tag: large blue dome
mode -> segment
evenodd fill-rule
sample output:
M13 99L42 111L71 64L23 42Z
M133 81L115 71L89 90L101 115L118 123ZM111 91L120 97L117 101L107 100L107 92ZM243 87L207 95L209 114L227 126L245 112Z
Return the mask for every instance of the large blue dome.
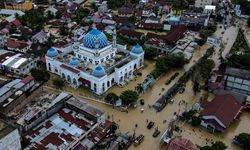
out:
M93 29L89 32L88 32L84 38L84 46L88 48L94 49L95 48L102 48L106 46L108 41L106 35L102 32L97 29Z
M47 51L46 55L50 57L54 57L58 55L58 51L56 49L52 48L51 48Z
M136 54L140 54L144 52L142 47L138 44L136 45L132 48L131 52Z
M102 77L106 75L104 68L101 66L99 65L93 70L92 75L93 75L97 77Z
M69 64L72 66L77 66L79 63L78 59L75 57L74 57L71 59Z

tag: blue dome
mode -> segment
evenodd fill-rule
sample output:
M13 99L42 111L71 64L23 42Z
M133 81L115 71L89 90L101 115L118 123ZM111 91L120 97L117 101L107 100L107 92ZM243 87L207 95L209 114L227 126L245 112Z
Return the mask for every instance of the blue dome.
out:
M143 53L143 48L138 44L134 46L131 51L132 53L139 54Z
M92 75L93 75L97 77L102 77L106 75L104 68L101 66L99 65L93 70Z
M84 46L88 48L94 49L95 48L102 48L106 46L107 44L107 40L108 42L106 35L102 32L97 29L93 29L89 32L88 32L84 38Z
M78 59L75 57L74 57L71 59L69 64L72 66L77 66L79 63Z
M56 49L52 48L51 48L47 51L46 55L50 57L54 57L58 55L58 53Z

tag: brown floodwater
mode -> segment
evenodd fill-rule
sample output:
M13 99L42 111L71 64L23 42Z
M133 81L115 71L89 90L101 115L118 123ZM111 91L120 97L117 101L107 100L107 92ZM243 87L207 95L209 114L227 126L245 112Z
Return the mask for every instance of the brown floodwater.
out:
M90 103L105 111L107 116L112 120L119 124L118 132L126 133L127 131L131 136L135 131L136 135L142 134L145 135L145 140L137 147L131 146L130 149L145 150L154 150L163 149L163 147L160 147L160 138L163 133L167 128L170 121L172 119L175 112L180 113L189 108L196 102L197 102L202 94L201 92L195 96L192 90L192 82L190 81L187 82L185 92L182 94L177 94L174 98L175 100L173 104L168 104L161 112L157 112L152 108L148 108L148 104L151 105L178 80L181 75L187 70L204 54L206 50L209 46L205 45L194 52L193 56L189 63L182 68L169 71L166 75L162 76L159 80L157 80L155 85L140 97L145 100L145 105L141 107L140 103L136 109L129 110L129 113L122 112L107 105L91 100L86 100ZM236 135L242 132L250 132L250 126L249 124L250 120L250 114L244 112L242 116L239 121L237 121L228 128L226 132L222 134L210 134L207 130L196 127L195 128L187 124L185 124L180 128L184 131L181 134L182 137L189 139L194 143L202 146L206 144L210 144L210 142L206 143L206 139L212 139L215 141L220 140L224 142L231 150L238 150L239 148L232 144L232 138ZM145 78L154 68L154 63L146 60L145 63L145 67L138 71L142 73L142 76L138 76L136 80L130 82L122 88L117 86L112 87L108 92L114 92L119 95L123 91L129 89L133 90L138 83L142 83ZM156 122L154 127L157 127L161 133L157 138L153 138L152 136L154 129L149 130L146 128L147 120ZM82 94L80 95L89 96L92 94L81 88L77 89L73 89L67 86L64 90L71 92L77 95ZM181 74L168 85L165 85L165 83L175 72L179 72ZM187 101L187 105L178 105L181 100ZM145 110L142 114L140 110L142 108ZM166 123L163 123L163 120L166 120ZM212 56L216 58L216 55ZM134 126L137 124L137 127Z

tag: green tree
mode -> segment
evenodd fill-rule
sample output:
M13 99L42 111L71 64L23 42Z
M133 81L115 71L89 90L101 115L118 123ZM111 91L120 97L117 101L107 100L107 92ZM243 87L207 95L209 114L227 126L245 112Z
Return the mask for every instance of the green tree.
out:
M206 43L206 39L202 38L203 39L197 39L196 38L195 43L196 41L199 46L202 46Z
M152 48L144 48L145 54L145 58L151 60L153 60L157 55L157 50Z
M209 59L201 61L199 68L199 72L200 72L202 78L205 79L209 78L210 74L212 70L215 66L215 64L213 60L212 59Z
M243 144L244 149L246 150L250 150L250 134L246 133L240 133L237 138L241 144Z
M137 92L130 90L125 90L127 91L123 91L120 96L120 100L121 99L123 104L126 105L128 105L137 101L139 97L139 94L138 96Z
M194 116L193 115L191 124L194 126L199 126L201 123L201 118L199 117Z
M200 85L198 81L196 80L194 81L193 82L193 91L195 96L197 93L198 92L200 92Z
M182 115L186 120L190 120L196 112L193 110L189 110L191 111L186 111L182 113Z
M65 86L64 82L65 81L60 78L56 78L54 79L53 80L53 85L57 87L55 88L59 88L60 89L64 87Z
M107 102L112 104L119 99L119 95L118 97L115 93L111 92L112 93L108 93L105 97L105 101L107 101Z
M30 71L31 75L33 76L36 81L48 81L50 77L50 75L48 71L44 69L40 68L32 68Z

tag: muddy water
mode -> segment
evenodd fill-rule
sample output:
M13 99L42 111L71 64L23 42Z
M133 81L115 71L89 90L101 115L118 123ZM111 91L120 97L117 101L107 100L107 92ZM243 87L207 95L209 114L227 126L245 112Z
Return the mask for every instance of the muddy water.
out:
M186 90L183 94L177 95L173 104L169 104L164 110L158 113L154 109L146 107L148 104L152 105L161 95L173 85L184 72L184 71L189 69L205 52L209 46L205 45L194 53L192 60L186 65L181 69L172 70L164 76L159 79L153 87L140 97L145 99L145 106L138 105L137 109L130 110L129 113L126 113L115 110L110 107L96 102L90 101L89 102L95 105L105 111L108 117L109 116L111 120L118 122L120 126L118 131L124 132L128 132L131 134L136 133L136 135L142 134L145 135L145 139L143 143L135 149L159 149L160 149L159 145L160 137L161 135L154 139L152 136L154 129L148 130L146 127L147 123L146 120L150 121L151 120L155 122L155 126L163 133L167 127L169 122L172 118L175 112L183 111L187 107L178 105L179 101L184 100L190 103L186 106L190 107L193 102L194 97L191 86L192 87L191 82L188 82ZM138 77L136 81L131 82L123 88L116 86L112 88L107 92L114 92L118 94L127 89L133 89L137 84L142 82L146 75L150 73L153 69L154 64L152 62L146 61L146 66L142 71L142 77ZM181 74L167 86L165 83L175 72L179 72ZM140 111L143 107L144 111L142 114ZM163 120L167 120L167 122L163 124ZM136 148L133 146L131 146L131 150ZM136 129L135 126L137 123L138 127Z

